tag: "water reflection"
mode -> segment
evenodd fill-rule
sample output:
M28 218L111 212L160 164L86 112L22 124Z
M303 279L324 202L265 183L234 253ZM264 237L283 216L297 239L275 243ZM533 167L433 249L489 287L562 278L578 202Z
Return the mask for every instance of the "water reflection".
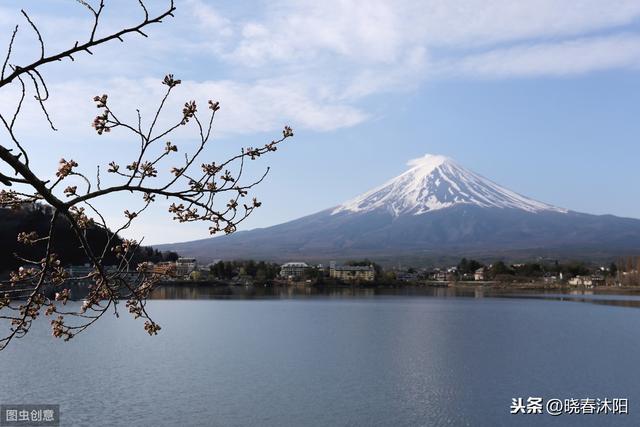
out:
M165 285L155 288L151 295L150 299L280 299L314 297L356 297L360 298L384 295L413 295L418 293L406 289L343 287L322 288L302 286L214 286L169 286ZM432 296L446 296L445 292L431 293L420 292L419 295ZM447 289L439 289L444 292Z
M502 298L535 299L568 302L588 303L598 305L618 306L621 307L640 308L640 300L636 296L626 295L607 295L597 294L581 296L575 296L571 294L541 294L537 295L531 294L497 294L493 297Z
M610 294L604 294L586 290L569 290L565 292L548 293L537 291L519 291L515 293L507 290L493 289L478 287L473 288L447 287L409 286L393 288L381 287L374 288L352 287L273 286L205 286L163 285L155 288L149 299L166 300L212 299L281 299L304 298L369 298L382 296L456 298L495 298L538 299L571 302L577 302L626 307L640 307L640 295Z
M179 300L149 300L148 309L163 328L160 334L152 339L132 316L105 316L86 333L68 342L51 339L48 321L34 322L32 331L1 354L0 402L48 402L60 403L63 425L104 425L129 427L133 424L154 426L209 425L261 427L288 425L439 426L560 425L565 426L640 425L638 415L589 417L509 416L509 405L514 395L567 398L622 396L632 402L640 402L640 372L638 368L640 316L621 308L531 299L533 295L501 295L516 299L494 298L490 288L316 289L312 288L158 287L156 298L211 298L207 301ZM536 298L598 301L607 298L639 301L634 296L539 294ZM255 298L234 302L213 298ZM68 302L69 309L79 309L81 302Z

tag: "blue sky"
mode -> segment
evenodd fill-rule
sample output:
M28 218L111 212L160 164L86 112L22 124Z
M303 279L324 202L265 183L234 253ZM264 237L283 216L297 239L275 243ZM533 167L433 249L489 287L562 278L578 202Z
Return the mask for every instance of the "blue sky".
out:
M636 0L529 1L485 0L366 1L224 1L178 0L176 17L148 31L150 39L130 35L125 42L96 48L93 56L81 55L43 69L52 93L48 106L60 131L48 133L34 104L27 106L19 126L26 144L35 153L33 163L43 176L54 175L60 157L73 158L88 171L113 159L125 159L135 151L135 141L121 132L98 137L89 126L96 113L91 96L106 92L125 116L152 109L161 92L160 80L169 71L184 81L174 108L189 99L221 101L222 107L216 126L216 136L202 160L219 160L245 146L267 142L277 136L285 123L293 127L297 135L276 153L251 164L256 174L271 165L271 175L254 193L264 204L245 225L244 229L272 225L336 205L404 171L408 160L430 153L442 154L506 187L542 201L578 211L640 218L640 143L640 3ZM40 27L51 51L85 38L90 19L83 8L70 0L4 2L0 8L0 26L6 43L15 24L21 24L14 60L19 64L35 57L39 49L18 9L25 8ZM206 225L179 225L172 222L165 206L158 204L129 233L137 238L143 235L148 244L208 237ZM103 31L136 22L141 16L136 1L108 0ZM120 195L102 204L110 220L122 221L122 211L134 202ZM16 93L0 94L0 111L10 110ZM176 135L177 141L189 145L189 132ZM165 2L157 0L149 8L159 11Z

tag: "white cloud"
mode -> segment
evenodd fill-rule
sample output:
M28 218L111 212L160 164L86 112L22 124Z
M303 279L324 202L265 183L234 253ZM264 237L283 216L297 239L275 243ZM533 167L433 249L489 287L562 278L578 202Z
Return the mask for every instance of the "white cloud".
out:
M268 65L270 61L289 62L302 58L315 59L329 55L366 61L392 63L403 44L404 31L400 31L401 16L394 11L395 7L391 2L373 1L367 3L366 7L356 2L338 1L312 2L296 2L282 1L272 3L264 22L249 22L244 25L243 38L228 52L228 58L248 66L261 66Z
M370 0L365 4L341 0L311 1L280 0L271 2L267 12L260 22L254 19L242 25L246 28L260 28L260 31L242 31L242 37L229 50L228 57L250 66L263 66L271 61L286 62L329 55L361 62L394 64L406 50L421 46L427 48L464 48L525 40L579 35L588 32L629 24L640 16L640 3L634 0L617 0L605 2L598 0L585 0L570 2L554 0L519 1L505 0L437 0L423 1L395 0Z
M180 117L183 103L195 97L201 111L206 111L206 102L210 99L219 101L222 107L216 122L216 135L221 136L267 132L280 129L285 125L320 131L326 131L358 124L367 118L366 113L360 109L334 102L326 102L310 91L307 85L285 79L275 80L262 80L250 83L242 83L229 80L209 81L194 81L184 80L173 93L165 108L168 122ZM50 85L51 96L46 105L57 127L68 137L81 137L88 134L90 122L97 113L91 98L97 94L107 93L114 111L135 123L135 109L139 107L144 117L150 117L167 87L160 84L160 79L134 79L120 78L107 81L85 80L74 80ZM17 125L22 135L36 136L47 129L39 105L28 97ZM11 92L2 91L0 112L9 117L19 97L15 87Z
M367 96L413 89L429 78L493 78L567 75L608 69L636 67L640 36L628 27L640 19L640 2L633 0L582 0L575 2L552 0L519 1L505 0L431 0L421 1L399 0L370 0L365 4L341 0L279 0L268 3L260 14L233 23L235 36L216 55L246 73L260 73L263 81L287 79L295 83L320 104L320 94L335 104L367 111L361 106Z
M485 78L547 76L565 76L615 68L638 68L640 64L640 35L627 34L603 37L585 38L554 43L544 43L518 46L504 49L497 49L482 53L464 57L442 66L440 73Z
M222 3L202 0L178 0L176 17L150 29L150 40L128 35L125 48L116 43L97 49L95 56L79 55L75 64L53 65L45 70L52 86L51 112L63 122L76 127L67 105L79 105L100 88L134 102L139 99L148 100L162 74L171 71L186 79L184 87L196 94L206 94L221 101L225 109L221 130L225 135L278 130L285 122L302 129L323 131L356 125L374 114L366 104L368 96L413 89L429 78L495 78L568 75L608 69L637 67L640 48L640 32L633 32L640 15L640 3L636 0L582 0L570 2L557 0L394 0L370 0L365 3L343 0L282 0L253 4ZM68 15L34 2L38 6L32 17L41 23L45 38L54 38L55 46L72 43L85 32L83 12ZM121 19L129 25L140 13L135 4L115 0L106 6L110 11L106 25L114 28ZM7 35L16 16L20 21L19 2L13 2L15 10L7 5L0 9L0 24ZM15 55L32 54L27 48L33 37L26 26ZM153 8L160 10L165 2L153 2ZM120 18L118 10L132 12Z
M324 131L356 125L366 119L366 114L357 108L334 102L325 102L313 93L305 82L291 81L287 79L273 79L244 83L225 81L185 82L183 88L186 93L196 93L211 94L226 108L222 115L223 120L219 129L223 134L238 134L262 132L280 128L285 124L312 130Z
M640 15L640 3L634 0L616 0L604 2L600 0L581 0L573 1L551 0L434 0L423 2L412 12L413 19L409 22L415 24L420 21L426 43L433 46L488 45L494 43L514 42L528 39L573 36L587 32L629 24Z

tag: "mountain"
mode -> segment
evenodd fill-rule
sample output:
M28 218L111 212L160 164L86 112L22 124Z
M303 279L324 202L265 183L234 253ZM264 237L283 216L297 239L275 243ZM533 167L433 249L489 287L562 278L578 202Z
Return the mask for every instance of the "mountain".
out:
M496 184L491 181L463 168L447 157L435 155L427 155L421 158L410 161L411 169L382 185L335 208L331 214L346 213L362 213L380 211L386 211L397 217L404 215L419 215L460 205L475 206L486 208L498 208L523 210L529 212L559 212L566 213L567 211L520 195Z
M571 211L531 199L507 189L461 166L445 156L428 155L409 162L409 170L380 186L338 206L289 222L266 228L240 232L227 236L160 246L200 260L250 258L276 260L299 259L323 260L367 257L380 260L411 259L415 261L458 256L521 258L535 257L609 259L617 256L640 252L640 220L606 215L593 215Z

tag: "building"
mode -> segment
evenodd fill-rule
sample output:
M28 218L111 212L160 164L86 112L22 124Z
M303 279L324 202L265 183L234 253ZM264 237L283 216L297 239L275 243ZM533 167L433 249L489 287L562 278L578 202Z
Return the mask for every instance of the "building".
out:
M365 266L337 266L333 260L330 264L330 277L336 279L344 281L374 281L375 277L375 270L373 265Z
M395 273L396 279L396 280L406 282L417 282L419 279L418 273L412 272L399 271Z
M569 279L568 283L569 285L578 286L592 287L593 286L590 277L582 276L579 275Z
M445 282L453 282L458 279L458 275L455 270L447 271L442 270L438 269L432 270L432 272L428 274L428 279L432 281Z
M581 276L577 276L572 278L568 281L569 285L590 287L600 286L605 286L605 281L604 277L598 275L586 276Z
M176 277L183 277L188 276L197 269L197 262L195 258L179 258L176 262Z
M606 282L605 277L599 274L595 274L591 276L592 287L593 286L605 286L606 284Z
M486 278L486 271L485 267L482 267L475 270L474 275L474 280L477 281L484 281Z
M153 265L151 271L153 274L165 276L176 276L176 264L172 262L160 262Z
M80 288L85 288L96 284L97 276L97 271L95 267L89 264L82 265L72 265L65 268L67 275L67 284L77 286L76 291ZM115 280L116 276L120 280L124 280L131 286L138 286L140 282L144 277L145 273L149 273L153 271L120 269L116 265L106 265L103 270L106 275L110 277L110 280Z
M73 284L77 285L81 287L87 287L95 284L95 281L91 275L95 272L95 268L89 264L85 264L83 265L74 265L68 266L65 270L68 275L67 282L69 285Z
M309 265L304 262L289 262L282 265L279 274L283 278L294 280L302 279L309 268Z
M81 266L77 265L71 265L65 269L70 278L78 278L82 277L82 278L90 276L95 270L95 267L89 264L85 264Z

